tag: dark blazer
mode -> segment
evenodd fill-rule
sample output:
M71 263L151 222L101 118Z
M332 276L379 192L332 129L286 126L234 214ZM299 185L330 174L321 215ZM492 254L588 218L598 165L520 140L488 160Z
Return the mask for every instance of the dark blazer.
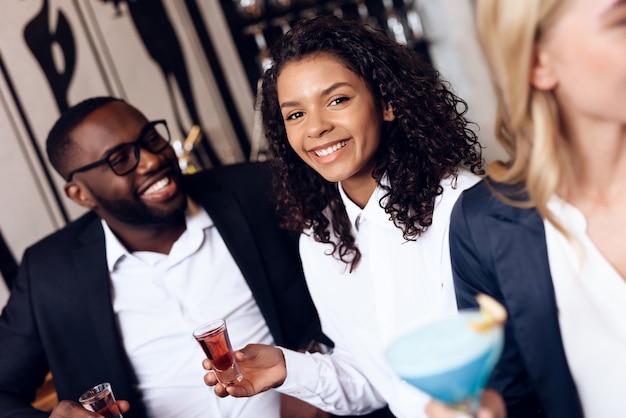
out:
M27 249L24 254L17 279L0 320L0 417L48 417L47 413L36 411L28 406L49 369L60 399L76 400L85 389L103 381L110 381L118 398L128 400L132 407L125 417L146 417L140 394L133 389L134 378L132 369L125 354L113 314L103 232L99 218L93 213L89 213ZM292 348L304 348L310 340L321 335L317 314L306 287L298 255L297 237L278 228L269 188L269 168L261 163L228 166L185 177L184 186L190 196L205 208L214 222L250 287L277 344Z
M493 193L504 195L525 201L525 195L516 192L515 188L484 180L463 193L453 209L450 230L450 246L453 270L459 309L476 306L475 295L480 292L493 296L505 306L509 315L505 330L505 346L503 355L491 377L489 386L499 391L504 397L510 418L524 417L583 418L579 397L565 357L558 320L558 312L550 273L543 221L535 209L520 209L505 203Z

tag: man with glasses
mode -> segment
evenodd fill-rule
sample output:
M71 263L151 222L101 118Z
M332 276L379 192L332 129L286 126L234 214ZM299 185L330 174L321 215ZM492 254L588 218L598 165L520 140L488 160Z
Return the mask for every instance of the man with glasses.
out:
M75 173L84 172L92 169L107 163L116 175L123 176L131 172L137 167L139 160L139 148L140 146L156 155L168 147L170 139L169 129L165 120L158 120L156 121L148 122L142 129L136 141L122 144L107 152L105 157L99 160L73 170L67 175L67 182L71 182Z
M203 322L225 317L235 349L253 342L304 348L313 338L321 338L317 316L304 282L297 251L297 238L278 228L269 188L269 173L263 164L243 164L223 167L185 177L180 172L165 120L149 121L137 109L117 98L99 97L81 102L62 115L48 135L47 150L50 162L66 181L64 188L69 198L90 212L26 250L10 299L0 319L0 416L48 416L29 407L37 389L50 369L60 401L50 417L91 417L95 415L75 403L83 391L101 382L110 382L124 411L124 417L279 417L279 395L271 390L259 398L220 399L203 383L202 352L192 336L192 330Z

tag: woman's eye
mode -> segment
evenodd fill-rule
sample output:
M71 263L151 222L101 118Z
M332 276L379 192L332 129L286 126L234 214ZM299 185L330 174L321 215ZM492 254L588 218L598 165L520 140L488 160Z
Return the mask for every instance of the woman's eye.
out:
M285 120L294 120L302 116L303 114L303 112L294 112L288 115L287 116Z
M335 106L340 104L344 102L349 100L349 98L347 97L340 97L335 99L330 102L331 106Z

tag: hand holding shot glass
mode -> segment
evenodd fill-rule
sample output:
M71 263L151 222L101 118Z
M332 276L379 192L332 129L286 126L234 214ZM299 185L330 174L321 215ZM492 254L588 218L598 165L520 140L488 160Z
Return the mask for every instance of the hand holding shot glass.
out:
M106 382L97 385L86 391L80 396L79 401L84 408L97 413L106 418L123 418L119 407L116 402L110 383Z
M235 359L234 356L225 321L221 318L204 324L194 330L193 335L200 345L210 362L218 380L223 386L231 386L241 381L243 376Z

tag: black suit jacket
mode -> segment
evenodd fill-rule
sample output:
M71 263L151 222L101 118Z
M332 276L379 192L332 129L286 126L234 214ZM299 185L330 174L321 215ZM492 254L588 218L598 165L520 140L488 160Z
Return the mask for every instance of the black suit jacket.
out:
M489 386L499 391L504 396L510 418L548 417L553 418L583 418L579 397L565 357L558 320L558 312L550 273L543 221L535 209L520 209L505 203L493 193L524 200L526 196L516 192L515 188L496 184L484 180L463 193L453 208L450 231L450 246L454 278L459 308L476 307L475 295L479 292L486 293L496 298L506 307L509 317L505 329L505 346L503 355L491 377Z
M76 400L85 389L103 381L110 381L118 398L128 400L132 408L125 416L129 418L146 416L141 395L134 390L134 374L123 349L113 313L103 231L98 217L93 213L89 213L27 249L24 254L17 279L0 320L0 416L43 417L49 415L30 408L29 404L48 370L52 371L59 399ZM297 248L297 237L277 227L269 185L268 167L262 164L244 164L224 167L185 177L184 186L189 195L206 209L219 231L250 287L277 344L291 348L304 348L310 340L321 336L317 315L304 281Z

